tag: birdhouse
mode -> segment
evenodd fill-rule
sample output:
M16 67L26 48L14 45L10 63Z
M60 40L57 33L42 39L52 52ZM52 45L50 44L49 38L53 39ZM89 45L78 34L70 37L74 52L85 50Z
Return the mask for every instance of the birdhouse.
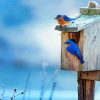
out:
M61 31L61 69L71 71L91 71L100 70L100 8L80 8L80 16L74 21L67 25L61 26L63 27L59 26L59 25L55 27L56 30ZM73 55L66 51L66 47L64 43L64 42L69 39L72 39L76 41L76 43L80 50L83 57L85 63L81 64L80 63L78 59Z

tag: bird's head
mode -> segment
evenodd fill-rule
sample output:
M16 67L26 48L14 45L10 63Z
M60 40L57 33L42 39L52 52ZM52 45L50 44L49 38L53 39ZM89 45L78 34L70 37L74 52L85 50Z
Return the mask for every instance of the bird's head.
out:
M57 15L55 19L59 20L63 18L63 15Z
M67 40L63 43L66 44L67 47L76 43L77 42L73 39L68 39L70 40Z
M70 46L71 44L69 40L67 40L63 43L66 44L66 47Z

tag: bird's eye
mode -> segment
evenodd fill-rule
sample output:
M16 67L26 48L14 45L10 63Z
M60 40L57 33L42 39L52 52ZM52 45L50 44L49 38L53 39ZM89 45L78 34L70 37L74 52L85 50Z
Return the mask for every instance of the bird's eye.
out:
M65 44L68 46L70 46L70 43Z

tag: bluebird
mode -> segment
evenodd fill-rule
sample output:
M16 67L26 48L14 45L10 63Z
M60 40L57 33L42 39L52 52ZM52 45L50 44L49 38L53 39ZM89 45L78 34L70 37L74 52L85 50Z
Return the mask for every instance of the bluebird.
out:
M77 18L71 18L65 15L57 15L55 19L56 19L59 25L62 26L70 24L70 22L75 20Z
M67 40L63 43L66 44L66 51L67 51L78 58L81 64L85 63L84 62L83 58L81 54L80 50L75 41L72 40L74 39L71 39Z

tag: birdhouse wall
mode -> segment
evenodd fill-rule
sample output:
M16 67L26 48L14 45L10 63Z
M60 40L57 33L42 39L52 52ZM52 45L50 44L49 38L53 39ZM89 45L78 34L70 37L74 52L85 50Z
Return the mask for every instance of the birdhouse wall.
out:
M61 69L65 70L74 71L81 71L83 69L83 65L81 65L78 59L74 56L69 53L65 50L66 46L64 43L66 40L70 39L74 39L77 43L77 44L79 47L81 51L81 52L83 56L83 43L84 45L83 36L84 38L83 34L84 36L83 31L78 32L74 33L76 32L72 33L74 32L62 32L61 37Z
M71 71L95 71L100 70L100 22L95 22L97 23L92 24L88 27L78 32L62 32L61 37L61 69ZM66 45L63 43L67 40L70 39L75 39L75 42L76 40L78 46L79 46L81 53L85 62L82 66L82 63L81 65L78 59L74 56L69 53L65 50L66 46Z
M96 70L100 70L100 22L97 22L91 25L91 26L84 29L84 52L83 52L85 63L83 66L83 70L85 71L89 71L94 70L92 71Z

